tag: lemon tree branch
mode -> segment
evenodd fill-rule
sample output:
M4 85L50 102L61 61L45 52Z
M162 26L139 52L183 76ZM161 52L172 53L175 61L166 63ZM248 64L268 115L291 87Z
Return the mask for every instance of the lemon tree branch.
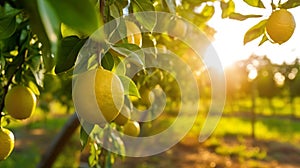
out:
M56 159L63 149L63 148L68 142L74 133L77 129L79 127L80 123L77 116L75 112L69 117L69 118L65 125L62 129L60 133L56 136L46 151L38 165L37 168L48 168L52 167Z

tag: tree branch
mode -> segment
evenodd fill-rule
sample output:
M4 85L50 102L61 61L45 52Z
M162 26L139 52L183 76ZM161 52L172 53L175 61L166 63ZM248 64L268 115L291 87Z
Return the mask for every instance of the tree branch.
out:
M73 115L71 115L69 119L61 131L54 139L46 151L37 167L38 168L51 168L54 163L56 159L63 149L63 148L70 139L75 132L78 127L79 127L80 123L76 114L75 112Z

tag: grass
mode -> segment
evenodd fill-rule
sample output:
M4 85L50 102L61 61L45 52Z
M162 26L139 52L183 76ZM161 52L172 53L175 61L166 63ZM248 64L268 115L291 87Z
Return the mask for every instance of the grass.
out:
M35 111L31 118L22 121L14 120L11 121L7 128L8 128L14 132L16 141L15 146L16 146L11 155L4 161L0 161L0 168L21 167L31 168L32 167L36 167L40 160L42 155L56 135L64 125L68 118L68 115L65 114L65 109L58 102L53 102L51 105L54 110L49 113L45 113L39 108ZM53 167L78 167L79 163L80 150L79 131L72 138L68 144L63 150L63 154L59 155Z
M0 163L0 167L3 168L23 167L25 168L36 167L37 164L40 159L40 155L38 155L39 151L37 146L34 145L27 147L31 150L28 150L21 152L14 150L10 156L4 161L1 161Z
M203 144L217 154L226 157L236 157L241 164L250 167L257 167L258 163L257 160L265 161L271 158L275 159L282 158L276 155L285 155L281 150L275 152L277 153L270 153L265 149L257 144L247 144L244 139L251 139L252 128L251 125L251 118L247 115L242 114L238 117L234 115L227 115L232 113L228 111L225 111L211 137ZM255 130L256 140L262 143L266 142L277 144L275 145L270 145L270 151L274 151L275 146L281 145L290 148L300 147L300 123L298 119L290 117L290 111L289 107L281 108L275 117L268 107L264 107L268 110L263 111L257 116L257 120L255 124ZM195 137L199 136L199 132L202 128L205 117L201 114L200 114L195 125L189 133L189 136L193 136ZM258 109L265 105L262 100L258 104ZM245 105L251 105L248 100L244 100ZM243 106L244 109L250 109L250 106ZM274 99L273 102L279 101L278 99ZM274 108L279 108L280 104ZM229 109L227 106L225 110ZM229 140L233 142L227 142Z
M39 109L30 120L20 121L13 121L9 126L16 134L19 142L25 146L20 149L16 148L8 159L0 162L0 167L35 167L39 161L44 150L49 143L54 137L56 133L60 130L66 121L65 109L55 102L51 108L55 109L56 113L52 112L46 114ZM203 144L208 148L212 149L216 153L223 156L236 157L242 162L248 160L250 164L254 165L258 164L253 160L264 160L269 157L267 151L262 148L255 146L250 146L246 144L245 139L249 138L251 134L251 121L249 117L245 116L237 117L234 115L225 115L228 114L233 114L227 104L225 111L212 136ZM257 110L262 109L266 109L259 112L264 116L259 116L255 125L256 137L258 140L267 141L273 141L281 143L287 143L299 147L300 137L300 123L298 120L285 117L290 115L290 110L289 106L284 106L284 102L277 98L273 100L276 105L275 109L279 109L277 114L281 117L270 115L273 113L266 106L265 101L260 99L257 104ZM55 167L78 167L81 152L80 149L79 135L75 134L64 150L62 155L60 155L55 164ZM154 134L163 131L167 128L174 122L174 118L165 116L160 118L160 122L152 124L157 127ZM197 138L204 122L204 113L202 111L188 135ZM38 136L45 136L48 138L48 142L44 143L38 142L34 142L37 139L29 137L34 135L29 132L42 128L45 133ZM241 100L238 104L239 108L247 110L251 107L251 102L249 103L250 100ZM225 142L224 137L235 137L238 143L231 144L227 142ZM297 109L300 109L300 99L296 99ZM26 139L33 142L30 143L25 143ZM147 165L138 165L141 167L147 167ZM300 116L300 112L298 112L297 116ZM276 153L276 155L281 155L281 153ZM185 122L181 122L180 124L185 124ZM187 118L186 122L190 122ZM21 136L17 134L24 134Z
M229 145L224 145L217 147L215 150L216 153L220 155L227 156L236 156L240 158L247 159L256 159L260 160L265 159L267 154L266 151L262 150L258 147L250 148L250 149L245 145L233 145L235 146Z
M255 134L257 139L266 140L274 140L284 142L288 142L297 144L300 140L300 122L296 120L288 118L279 118L281 117L268 117L258 118L255 124ZM229 116L223 116L217 126L212 136L218 137L231 136L243 136L247 137L251 136L252 131L251 122L250 118L240 118ZM200 122L198 119L198 124L196 123L192 129L190 133L195 136L198 136L202 126L199 122L204 123L203 119L200 119Z

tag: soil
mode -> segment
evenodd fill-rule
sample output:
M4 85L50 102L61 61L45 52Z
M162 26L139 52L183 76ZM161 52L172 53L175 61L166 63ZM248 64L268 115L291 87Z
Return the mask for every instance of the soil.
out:
M274 141L263 141L251 140L251 138L247 138L244 143L246 144L247 148L257 147L266 151L267 151L267 156L263 159L257 159L253 158L249 159L241 159L235 155L230 155L226 156L217 154L212 147L208 147L205 145L198 142L196 138L192 137L188 137L167 151L158 155L149 157L141 158L127 158L123 161L118 160L114 167L115 168L163 168L167 167L190 168L241 168L255 167L262 168L295 168L300 167L300 148L292 145L288 143L281 143ZM234 145L240 143L237 138L231 137L225 137L223 140L226 145Z

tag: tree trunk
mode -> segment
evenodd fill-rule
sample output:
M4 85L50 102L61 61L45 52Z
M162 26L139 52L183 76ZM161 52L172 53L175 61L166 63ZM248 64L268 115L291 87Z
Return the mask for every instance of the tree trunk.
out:
M63 149L63 148L72 136L78 127L79 127L80 123L76 114L75 112L74 114L72 114L61 131L54 139L46 151L37 167L38 168L51 168L55 161L58 156Z
M256 106L256 102L255 97L256 97L255 92L256 91L255 87L255 83L252 83L252 86L251 99L252 104L251 109L251 136L254 141L255 137L255 131L256 115L255 110Z

